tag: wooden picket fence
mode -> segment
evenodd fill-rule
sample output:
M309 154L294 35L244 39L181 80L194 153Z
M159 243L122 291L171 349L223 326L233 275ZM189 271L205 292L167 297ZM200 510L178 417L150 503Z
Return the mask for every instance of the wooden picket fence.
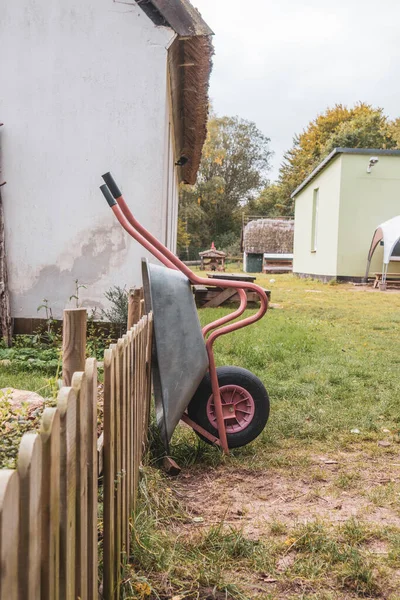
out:
M43 413L40 433L26 433L21 440L16 470L0 470L0 600L98 600L99 594L103 600L118 600L120 589L121 566L129 549L129 519L134 508L138 485L139 469L148 427L151 386L150 364L152 341L152 314L145 316L104 353L104 408L102 454L103 471L102 498L103 510L99 512L97 413L98 386L96 359L86 359L83 371L74 373L71 386L60 389L56 408L46 408ZM98 542L102 530L102 580L99 576Z

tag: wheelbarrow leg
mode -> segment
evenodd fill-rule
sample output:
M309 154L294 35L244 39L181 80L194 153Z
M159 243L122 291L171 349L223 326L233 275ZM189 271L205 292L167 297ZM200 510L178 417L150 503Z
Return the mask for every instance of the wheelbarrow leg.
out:
M209 363L209 370L213 395L215 411L217 421L218 433L221 446L223 450L224 454L229 454L229 450L228 445L224 419L223 415L221 398L216 368L213 351L210 344L207 348Z

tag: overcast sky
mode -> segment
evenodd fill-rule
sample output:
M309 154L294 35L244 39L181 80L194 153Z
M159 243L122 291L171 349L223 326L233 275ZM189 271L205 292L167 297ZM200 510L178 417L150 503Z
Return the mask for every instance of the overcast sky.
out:
M214 32L215 57L210 93L217 114L235 115L252 120L271 140L271 148L275 153L270 179L276 179L284 151L290 147L294 133L299 133L319 113L336 103L351 105L360 100L382 107L391 118L400 116L400 2L396 0L301 0L192 0Z

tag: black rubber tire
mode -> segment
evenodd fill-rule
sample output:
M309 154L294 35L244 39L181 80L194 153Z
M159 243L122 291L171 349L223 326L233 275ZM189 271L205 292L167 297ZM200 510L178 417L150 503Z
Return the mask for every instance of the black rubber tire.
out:
M227 366L217 368L217 374L220 387L227 385L237 385L242 387L248 391L253 398L255 405L255 413L253 419L245 429L236 433L227 434L227 439L229 448L236 448L244 446L248 444L258 437L263 430L269 418L270 406L268 393L260 379L252 373L244 368ZM210 422L208 418L206 409L208 400L212 393L211 383L209 373L202 380L191 401L188 408L189 417L196 423L213 435L218 436L218 432ZM206 442L211 444L211 442L197 432L195 433Z

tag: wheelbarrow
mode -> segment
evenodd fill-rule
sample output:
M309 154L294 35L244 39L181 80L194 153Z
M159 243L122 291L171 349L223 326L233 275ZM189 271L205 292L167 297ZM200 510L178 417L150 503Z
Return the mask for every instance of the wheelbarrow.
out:
M270 408L269 396L261 380L244 368L230 366L216 367L213 346L217 338L254 323L264 316L268 307L268 299L265 291L254 283L204 278L198 276L135 219L111 174L102 175L104 183L100 188L115 216L124 229L159 261L161 265L149 263L146 259L142 259L142 270L145 306L146 311L153 311L154 335L152 365L156 418L162 441L167 451L174 431L180 420L189 425L204 441L221 447L224 453L228 454L230 449L246 445L259 436L268 421ZM240 305L235 311L201 328L192 291L191 285L214 285L219 287L236 289L240 299ZM257 293L260 299L260 307L255 314L231 323L243 315L247 304L246 289Z

